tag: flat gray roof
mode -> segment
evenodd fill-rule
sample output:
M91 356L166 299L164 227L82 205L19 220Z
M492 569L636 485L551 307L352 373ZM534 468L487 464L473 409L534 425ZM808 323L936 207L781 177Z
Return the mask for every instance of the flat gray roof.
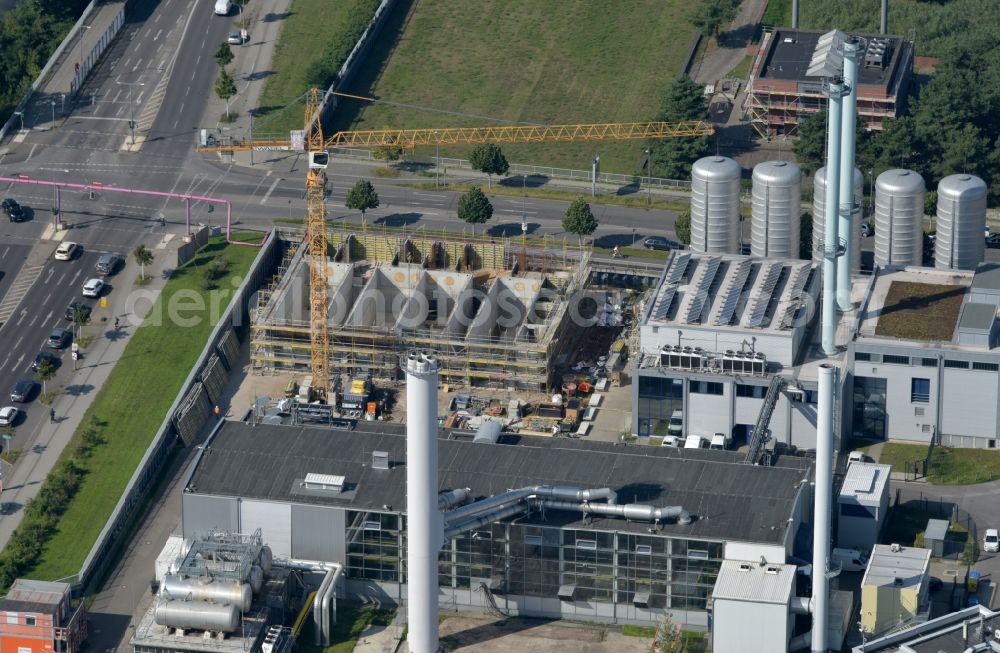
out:
M840 492L840 500L851 498L865 503L870 502L879 504L882 496L885 492L888 485L892 466L873 463L851 462L848 466Z
M990 632L1000 626L1000 615L983 606L977 605L960 611L949 613L906 630L875 639L853 648L853 653L961 653L967 650L982 620L982 625ZM962 621L970 623L968 642L963 636L962 626Z
M794 591L796 569L794 565L771 563L761 564L757 561L723 560L713 592L713 599L719 600L749 601L757 603L787 604Z
M973 281L971 287L976 290L995 291L1000 294L1000 263L993 263L987 262L981 264L976 268Z
M989 332L992 326L995 316L997 308L994 304L967 302L963 306L960 315L958 327L962 330L971 330Z
M672 523L661 525L663 534L697 538L774 543L783 542L801 485L812 477L812 460L783 457L777 467L742 465L737 455L709 456L733 452L668 450L658 447L591 442L576 439L517 436L504 436L500 444L472 443L470 434L454 440L455 432L442 432L439 439L439 489L470 488L476 498L490 496L516 488L537 485L557 485L590 488L610 487L618 493L618 503L644 503L658 506L681 505L698 519L686 527ZM387 504L397 511L405 508L405 424L361 422L345 430L307 426L255 425L227 420L207 446L188 479L185 491L201 494L338 506L348 509L382 511ZM544 523L534 514L529 522L608 530L647 532L649 523L591 516L585 527L578 513L549 510ZM344 493L302 489L302 481L307 473L343 475L347 477ZM372 451L389 452L390 470L372 469Z
M931 550L923 548L901 546L898 551L893 551L890 545L876 544L874 548L862 582L862 587L870 586L879 587L886 586L909 587L919 586L929 569Z

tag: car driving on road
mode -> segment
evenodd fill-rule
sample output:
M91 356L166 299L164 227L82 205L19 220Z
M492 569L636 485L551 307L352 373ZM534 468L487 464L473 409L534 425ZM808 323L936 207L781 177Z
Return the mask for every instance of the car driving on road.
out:
M987 552L996 552L1000 551L1000 533L998 533L998 529L987 529L984 535L983 550Z
M0 409L0 426L10 426L14 425L20 410L12 406L8 406Z
M58 247L55 252L54 257L57 260L64 261L68 261L72 260L80 249L78 244L70 241L63 241Z
M82 293L84 297L88 297L95 298L100 296L105 286L104 281L99 278L91 278L83 285Z
M35 381L31 379L20 379L15 385L11 393L11 401L19 403L23 403L30 400L31 396L37 385Z
M114 274L124 262L124 258L120 254L114 253L107 253L100 256L95 266L98 273L106 276Z
M20 222L24 221L25 217L24 211L17 201L11 198L5 198L0 205L4 213L8 216L10 222Z
M31 365L32 371L37 371L39 367L44 361L48 361L52 366L57 368L61 363L61 359L57 356L51 353L42 351L38 353Z
M47 340L47 346L53 349L62 349L67 345L73 334L68 329L60 328L54 328Z

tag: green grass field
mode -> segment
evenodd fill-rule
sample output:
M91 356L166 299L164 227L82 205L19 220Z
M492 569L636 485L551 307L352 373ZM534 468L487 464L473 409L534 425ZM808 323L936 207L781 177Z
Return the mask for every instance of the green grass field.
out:
M81 424L88 425L93 417L107 424L100 433L104 440L82 464L87 471L81 487L60 520L58 532L49 542L38 566L28 575L32 578L52 580L71 576L77 572L117 502L204 345L214 325L208 322L208 309L199 324L187 328L171 324L164 309L163 326L145 324L136 329L119 362L89 408ZM222 254L230 261L230 276L218 280L218 292L227 291L225 307L235 287L230 281L233 276L242 279L259 250L250 247L226 246L222 238L214 238L192 261L174 273L150 314L155 316L174 294L195 292L204 297L209 294L201 288L200 268ZM74 450L82 429L78 430L62 457L68 456ZM184 316L201 314L187 311Z
M287 138L290 129L302 129L304 117L304 95L311 87L305 75L309 65L322 56L327 45L335 40L347 27L352 16L360 11L367 11L373 0L293 0L290 14L284 21L271 65L271 74L267 79L258 104L258 116L254 125L255 137L262 138L269 136Z
M417 2L406 16L410 2L401 1L351 90L363 95L374 95L390 101L470 115L455 115L395 106L348 101L341 104L334 118L334 128L428 127L493 125L486 117L545 124L654 120L664 88L677 75L695 29L685 19L696 4L679 0L629 0L611 4L581 0L505 0ZM509 161L587 170L596 151L600 153L603 172L634 173L643 148L643 141L502 145ZM466 157L469 147L441 148L441 156ZM419 154L434 156L434 148L423 148Z

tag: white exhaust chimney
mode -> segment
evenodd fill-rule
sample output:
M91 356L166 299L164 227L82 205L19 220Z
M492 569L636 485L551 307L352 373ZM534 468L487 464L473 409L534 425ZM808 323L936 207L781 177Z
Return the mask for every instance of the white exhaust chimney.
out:
M861 246L853 237L853 221L861 218L856 213L853 180L853 172L855 168L857 86L859 71L858 57L861 51L860 41L855 37L850 37L843 45L843 66L844 78L847 94L844 99L843 104L841 127L841 141L839 188L839 222L838 231L844 241L844 251L837 261L837 303L841 311L850 311L853 307L851 296L851 275L854 249Z
M825 85L824 90L828 97L828 119L826 168L826 185L824 227L825 232L823 258L823 289L821 323L821 343L824 354L831 355L836 354L836 261L841 249L838 226L839 214L839 202L842 104L845 93L845 87L841 78L835 78Z
M407 579L408 640L410 653L437 653L439 648L438 625L438 557L444 536L442 516L438 508L437 388L440 365L433 353L419 350L405 354L407 429L406 439L407 523Z
M792 8L791 25L792 29L799 29L799 8L800 0L793 0L792 4Z
M881 3L880 35L888 35L888 0L882 0Z
M827 653L828 603L829 592L827 571L829 558L832 496L833 419L834 403L834 391L837 369L833 365L827 363L819 365L817 419L817 436L814 499L813 531L812 590L813 622L810 641L811 653Z

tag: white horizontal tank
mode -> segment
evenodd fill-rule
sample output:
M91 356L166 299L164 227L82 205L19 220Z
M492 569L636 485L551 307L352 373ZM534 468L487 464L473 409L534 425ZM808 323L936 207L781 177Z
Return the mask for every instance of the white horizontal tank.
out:
M691 249L699 252L716 254L735 253L739 252L740 183L742 171L740 165L732 159L720 156L710 156L698 160L692 165L690 214L691 220Z
M801 196L801 169L793 163L784 161L766 161L755 166L753 172L751 246L753 256L798 259L800 252Z

